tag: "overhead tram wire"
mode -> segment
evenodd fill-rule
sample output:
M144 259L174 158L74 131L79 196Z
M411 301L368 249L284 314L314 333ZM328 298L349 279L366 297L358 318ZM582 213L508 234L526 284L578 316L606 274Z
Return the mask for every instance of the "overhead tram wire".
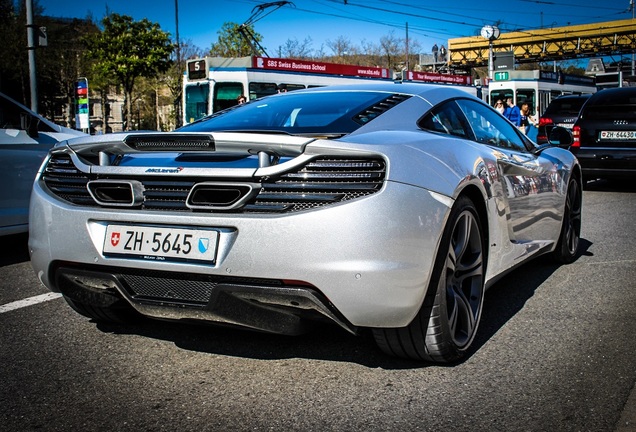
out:
M353 6L365 9L369 9L389 13L412 16L417 18L435 21L439 21L457 25L461 25L473 27L481 27L485 21L483 20L469 22L452 20L438 17L434 18L417 14L401 11L354 3L347 1L347 6ZM522 30L525 26L514 24L508 22L504 22L499 26L502 30L509 31L523 32L529 35L533 35L532 30ZM381 2L406 7L433 12L438 12L438 9L429 8L421 6L416 6L389 0L380 0ZM535 0L536 3L545 3L550 5L579 7L579 5L569 5L551 2L543 2ZM474 18L470 16L445 11L443 15L450 15L457 16L461 18ZM324 0L333 3L341 3L337 0ZM581 22L580 24L590 23L588 19L586 22ZM606 10L606 8L597 8L600 10ZM564 27L567 25L559 25L559 27ZM624 12L618 12L616 14L626 13ZM585 7L598 9L590 6Z
M340 0L321 0L324 2L330 3L340 6L351 6L373 11L389 13L402 16L408 16L424 20L467 26L474 28L480 28L486 21L482 19L475 20L473 16L469 16L444 12L445 15L456 15L462 18L472 18L473 20L460 21L424 15L360 4L347 0L346 5ZM362 18L358 15L353 16L334 13L322 12L301 8L294 8L298 11L317 15L328 16L380 25L402 30L405 27L401 24L393 24L369 18ZM540 36L535 32L538 30L545 30L544 28L534 29L524 29L521 25L502 22L499 26L502 31L509 32L517 32L525 34L529 36ZM423 28L409 23L409 31L416 34L426 37L430 37L429 33L443 35L447 37L453 34L449 32L431 31L431 27ZM438 11L430 8L415 6L389 0L380 0L386 3L423 10L432 11ZM546 37L546 35L539 35L549 41L560 39L556 37ZM254 1L253 4L262 4L258 1ZM564 5L566 4L550 3L556 5ZM541 3L539 0L535 3ZM421 33L422 30L427 33ZM559 27L566 27L562 25Z
M608 9L606 5L600 6L593 6L583 5L579 3L571 4L573 3L563 3L550 1L540 0L517 0L521 2L531 3L550 6L560 6L580 8L606 10ZM618 10L620 9L615 9Z
M360 4L347 1L347 6L352 6L370 10L389 13L404 16L408 16L422 19L445 22L451 24L471 26L481 25L481 21L479 24L460 21L451 20L442 18L432 18L428 16L401 11L392 10L383 8ZM331 2L337 2L337 0L324 0Z
M404 24L400 23L389 23L369 18L363 18L358 15L346 15L334 13L323 12L307 9L295 7L294 10L317 15L326 16L345 19L390 27L395 29L404 30ZM425 37L431 37L430 34L442 35L446 37L455 35L453 33L446 31L432 31L430 27L422 27L409 23L409 32ZM246 2L257 5L263 3L258 0L249 1ZM415 17L437 21L441 21L439 20L424 16L417 16ZM327 2L342 5L342 3L329 0L322 0ZM398 15L404 15L404 13L386 10L389 12L395 13Z

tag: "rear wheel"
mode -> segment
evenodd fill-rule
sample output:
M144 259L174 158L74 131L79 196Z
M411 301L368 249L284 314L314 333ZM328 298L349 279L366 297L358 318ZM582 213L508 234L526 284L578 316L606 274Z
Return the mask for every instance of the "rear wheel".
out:
M484 238L479 216L472 201L466 197L460 197L455 203L444 232L434 267L433 275L424 303L416 317L407 327L390 329L374 329L373 333L377 344L385 353L399 357L443 363L459 360L464 356L472 343L476 334L482 310L484 294L485 256Z
M580 185L576 179L570 179L568 186L567 194L565 204L563 221L559 238L556 248L552 255L554 260L561 263L571 263L576 259L580 240L582 205L582 191Z

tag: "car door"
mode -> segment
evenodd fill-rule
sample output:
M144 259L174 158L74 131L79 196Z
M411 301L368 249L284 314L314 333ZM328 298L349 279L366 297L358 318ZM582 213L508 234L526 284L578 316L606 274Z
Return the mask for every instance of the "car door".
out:
M17 233L26 231L28 226L28 211L31 191L36 173L48 151L58 140L53 133L48 132L45 124L41 134L38 130L40 121L37 116L5 97L0 97L0 185L0 235Z
M523 136L514 125L490 108L476 101L464 99L456 101L466 116L475 136L476 141L487 146L497 170L501 186L501 193L493 198L499 201L498 208L502 209L508 222L508 233L511 240L518 243L552 239L560 226L563 201L558 185L559 175L555 162L548 157L531 153L526 146Z

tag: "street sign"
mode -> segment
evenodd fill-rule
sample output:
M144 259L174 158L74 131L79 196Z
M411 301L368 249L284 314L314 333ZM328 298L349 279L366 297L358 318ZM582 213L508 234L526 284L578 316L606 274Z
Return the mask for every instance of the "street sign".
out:
M88 86L88 82L86 78L79 78L76 82L75 97L76 95L76 129L81 130L85 130L90 128L89 117L89 105Z
M509 80L509 72L495 72L494 75L494 81L505 81Z

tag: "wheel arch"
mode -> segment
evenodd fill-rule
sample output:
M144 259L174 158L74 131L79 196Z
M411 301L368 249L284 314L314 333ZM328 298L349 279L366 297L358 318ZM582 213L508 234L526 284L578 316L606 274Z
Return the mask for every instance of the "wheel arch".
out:
M461 190L456 199L462 196L465 196L471 200L474 204L479 217L480 225L482 229L485 255L485 270L487 269L489 256L489 241L490 237L487 208L486 201L483 193L476 185L470 184Z

